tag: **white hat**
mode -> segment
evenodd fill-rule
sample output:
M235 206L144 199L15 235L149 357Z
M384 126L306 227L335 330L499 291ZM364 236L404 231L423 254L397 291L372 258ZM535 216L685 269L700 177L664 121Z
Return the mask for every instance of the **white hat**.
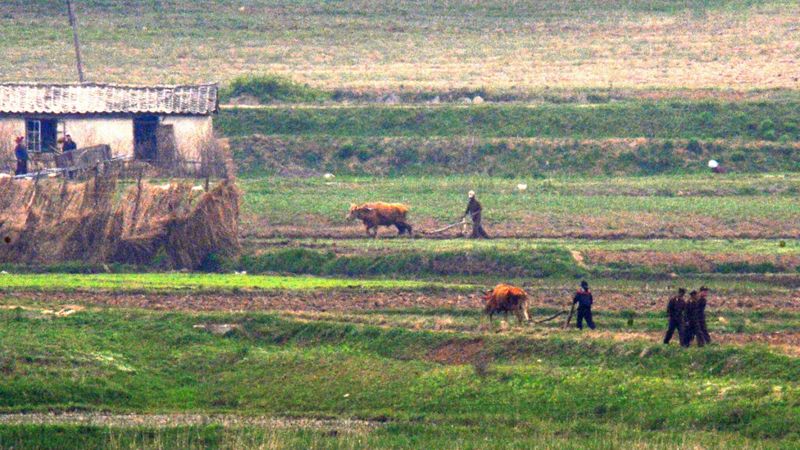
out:
M718 167L719 165L719 163L715 160L711 159L713 160L709 160L708 165L708 167L713 169Z
M472 190L471 189L468 193L468 195L470 198L475 196L475 192Z

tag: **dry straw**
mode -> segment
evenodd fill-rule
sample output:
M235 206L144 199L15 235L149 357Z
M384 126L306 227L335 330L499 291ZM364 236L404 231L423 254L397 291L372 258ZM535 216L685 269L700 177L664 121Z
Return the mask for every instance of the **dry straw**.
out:
M41 181L0 179L0 262L36 264L46 264L78 260L92 263L115 262L134 264L148 264L158 259L165 268L198 268L210 254L232 256L239 252L238 223L240 192L232 180L223 181L208 192L196 189L186 182L157 185L140 182L126 190L122 196L117 196L117 179L113 176L99 176L82 183L69 183L50 179Z

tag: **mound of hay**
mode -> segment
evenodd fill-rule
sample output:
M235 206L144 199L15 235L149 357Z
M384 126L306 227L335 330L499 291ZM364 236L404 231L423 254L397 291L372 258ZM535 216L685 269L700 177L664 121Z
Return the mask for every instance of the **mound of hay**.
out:
M233 181L224 181L208 192L186 183L155 185L140 182L118 195L116 177L98 177L83 183L70 183L53 180L24 180L0 179L0 262L43 264L71 261L83 261L91 263L116 262L135 264L150 264L157 260L162 267L198 269L209 255L232 256L239 252L238 233L239 192Z

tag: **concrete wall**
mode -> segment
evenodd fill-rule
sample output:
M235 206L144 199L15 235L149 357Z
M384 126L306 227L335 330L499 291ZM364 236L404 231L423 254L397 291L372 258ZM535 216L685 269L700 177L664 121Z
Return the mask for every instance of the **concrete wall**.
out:
M70 134L79 147L85 147L102 144L110 145L114 156L134 156L133 117L116 117L66 116L59 119L62 123L58 129ZM173 126L178 155L185 160L199 161L202 150L205 146L213 145L213 128L211 116L162 116L161 124ZM4 159L13 158L14 136L25 135L25 119L21 117L0 117L0 165Z
M176 144L176 149L178 154L182 159L190 161L199 161L202 150L205 146L212 145L213 133L212 117L208 116L164 116L160 122L164 125L173 125Z
M70 134L73 140L78 144L79 148L103 144L110 144L113 156L134 156L133 123L132 118L74 117L68 117L63 120L65 132Z

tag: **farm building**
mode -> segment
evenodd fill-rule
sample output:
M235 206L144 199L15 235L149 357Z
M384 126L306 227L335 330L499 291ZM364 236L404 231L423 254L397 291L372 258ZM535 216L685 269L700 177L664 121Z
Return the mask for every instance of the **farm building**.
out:
M64 134L69 134L80 147L109 144L114 157L127 157L154 162L169 160L199 161L201 149L213 139L213 115L218 111L217 84L174 86L136 86L92 83L72 84L16 83L0 83L0 149L3 155L10 155L14 136L25 136L29 152L47 153L55 150Z

